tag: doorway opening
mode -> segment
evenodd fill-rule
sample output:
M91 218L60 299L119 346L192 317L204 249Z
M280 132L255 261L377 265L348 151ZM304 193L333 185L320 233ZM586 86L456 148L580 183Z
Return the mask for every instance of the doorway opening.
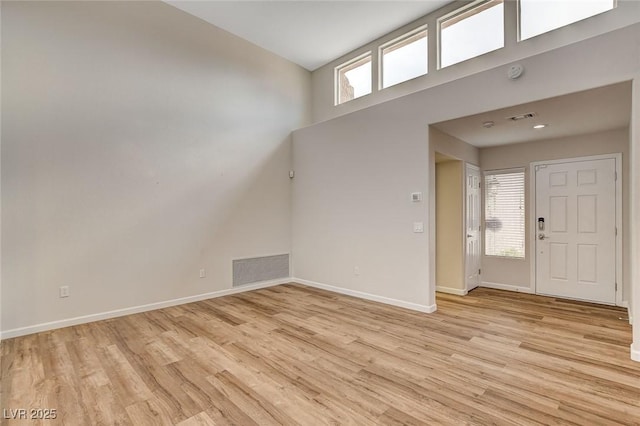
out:
M441 292L464 295L480 285L481 263L481 192L480 185L481 179L480 168L474 165L435 151L435 173L436 271L436 290Z
M458 160L476 152L481 171L495 174L517 169L524 171L524 236L518 235L519 241L524 238L523 252L517 256L503 255L484 246L481 252L482 264L480 286L526 293L538 293L627 307L630 296L630 247L628 238L618 238L602 266L588 269L589 259L597 260L604 249L587 242L581 242L572 255L575 263L560 265L562 250L548 259L556 263L547 265L560 277L565 267L586 284L602 271L615 267L617 291L613 300L610 292L606 298L538 289L536 273L538 242L537 219L545 216L535 211L535 165L561 163L569 159L620 155L615 168L619 181L629 182L630 162L631 83L629 81L592 89L432 124L430 128L430 139L436 139L435 150L442 153L455 153ZM620 215L618 233L623 236L630 224L629 185L619 186L617 199L607 204L617 204L615 214ZM585 196L578 200L586 208L593 205L593 194L575 194ZM580 177L585 184L593 180L594 173L583 171ZM568 221L577 222L579 210L567 211ZM483 209L481 241L488 229ZM591 218L584 216L582 224L585 230L591 226ZM578 255L585 267L577 272ZM559 208L560 202L556 198L554 208ZM613 192L610 187L603 195ZM443 284L436 280L438 287ZM436 242L440 239L436 232Z
M451 156L435 152L435 203L436 209L435 213L436 259L436 291L460 295L465 295L467 291L465 280L465 261L464 256L465 250L463 222L464 218L464 193L465 171L464 162Z

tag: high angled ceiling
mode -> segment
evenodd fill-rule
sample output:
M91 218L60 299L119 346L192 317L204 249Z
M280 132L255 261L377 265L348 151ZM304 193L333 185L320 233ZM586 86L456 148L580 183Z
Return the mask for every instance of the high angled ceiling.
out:
M543 100L438 123L433 125L440 130L477 147L484 147L579 135L621 128L629 126L631 113L631 82L626 82ZM512 121L506 118L527 113L535 113L534 118ZM532 128L537 124L548 124L546 128L539 129ZM485 128L482 123L493 121L493 127Z
M311 71L349 52L447 4L452 0L379 1L364 0L352 1L343 0L319 1L308 0L288 1L269 0L257 1L238 0L234 1L190 1L172 0L166 2L289 60Z

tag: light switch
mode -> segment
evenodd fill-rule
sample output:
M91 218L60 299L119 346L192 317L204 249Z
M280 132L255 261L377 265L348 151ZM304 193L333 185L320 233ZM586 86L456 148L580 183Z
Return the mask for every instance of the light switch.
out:
M418 202L422 201L422 193L420 192L415 192L411 193L411 201L414 202Z
M424 231L424 229L423 222L414 222L413 227L414 233L423 233Z

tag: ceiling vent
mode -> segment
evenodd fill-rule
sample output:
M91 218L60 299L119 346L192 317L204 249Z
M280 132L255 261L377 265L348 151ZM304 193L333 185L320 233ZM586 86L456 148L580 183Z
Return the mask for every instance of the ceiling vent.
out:
M534 118L537 115L534 113L524 113L526 114L522 114L511 116L512 117L507 117L507 120L513 121L517 121Z

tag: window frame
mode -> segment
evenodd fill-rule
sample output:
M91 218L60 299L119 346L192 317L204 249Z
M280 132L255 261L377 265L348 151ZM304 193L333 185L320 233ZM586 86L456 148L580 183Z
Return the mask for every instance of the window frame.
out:
M503 11L502 24L503 39L501 47L491 50L469 58L444 66L442 64L442 30L450 26L462 21L467 18L490 8L498 4L503 4L503 9L506 0L476 0L436 19L437 25L437 69L441 70L484 55L500 49L504 49L506 45L506 20Z
M519 168L498 169L482 171L482 221L483 229L482 236L483 256L496 259L506 259L518 261L525 261L527 258L527 212L528 205L527 196L527 176L525 167L517 167ZM517 173L522 175L522 198L523 202L522 211L522 219L523 223L522 236L522 256L509 256L503 255L487 254L487 246L486 237L488 230L486 224L487 218L486 213L488 197L487 196L488 185L486 183L487 176L496 175L515 174Z
M378 90L383 90L423 76L429 73L428 61L429 55L428 40L429 38L428 25L424 24L393 39L384 43L378 47ZM427 40L427 48L425 53L427 58L427 69L425 73L410 78L385 87L384 84L384 60L385 50L393 49L385 53L390 53L420 39L418 37L421 33L425 33L425 37Z
M356 99L366 96L373 93L373 84L371 85L371 91L368 93L340 103L341 92L340 75L343 71L345 73L351 70L359 67L365 64L367 61L371 63L371 73L370 77L372 84L373 82L373 72L374 60L372 51L368 51L351 59L339 65L334 68L334 106L345 104Z

